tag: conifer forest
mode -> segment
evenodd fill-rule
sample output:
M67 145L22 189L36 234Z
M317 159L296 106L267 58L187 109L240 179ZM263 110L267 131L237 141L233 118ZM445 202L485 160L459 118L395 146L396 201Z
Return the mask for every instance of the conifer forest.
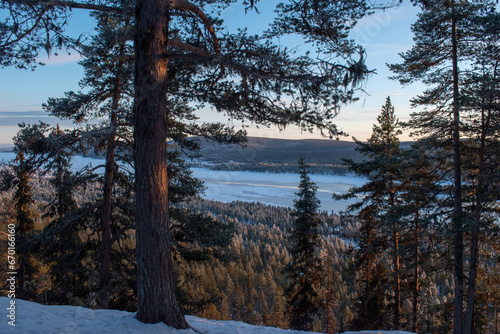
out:
M367 140L356 138L348 145L338 140L347 135L334 119L353 101L370 98L363 85L377 74L365 63L369 53L350 35L358 22L376 13L400 6L407 1L337 0L292 0L276 2L270 23L258 35L246 26L231 31L219 14L234 7L245 8L241 15L267 8L264 0L0 0L0 69L11 68L36 71L43 67L39 55L76 52L83 72L79 90L48 98L41 107L49 115L74 126L21 122L13 143L14 160L0 162L0 295L51 305L69 305L132 311L141 323L164 323L176 329L189 329L185 314L216 320L233 320L261 326L329 333L369 330L402 330L414 333L499 334L500 326L500 6L494 0L410 0L419 13L411 26L413 44L399 55L399 62L386 64L394 81L404 86L417 83L426 87L410 100L414 113L400 121L397 104L387 95ZM297 174L292 206L238 200L222 201L204 198L205 184L192 173L198 165L213 169ZM282 130L291 127L322 134L321 147L302 151L283 145L275 150L237 160L234 151L246 152L251 140L244 128L203 119L197 112L210 108L234 120ZM330 174L362 178L365 182L346 191L328 194L329 201L350 201L344 211L323 211L313 174ZM75 11L87 11L93 21L92 34L68 33ZM284 46L289 37L307 46L306 51ZM93 157L95 162L76 169L74 162L82 157ZM401 140L405 131L411 140Z

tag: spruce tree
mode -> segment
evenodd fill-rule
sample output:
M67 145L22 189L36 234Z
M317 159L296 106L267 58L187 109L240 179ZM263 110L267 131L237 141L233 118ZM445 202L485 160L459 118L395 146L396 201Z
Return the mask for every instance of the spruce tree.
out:
M310 178L304 159L299 159L300 179L299 190L296 194L297 198L294 201L294 223L289 239L289 252L293 261L287 266L288 283L285 293L287 297L287 311L290 321L290 328L300 330L313 330L313 321L322 308L320 293L323 269L322 261L319 256L319 249L323 244L318 230L321 222L318 215L320 201L316 196L317 186Z
M37 294L36 284L32 284L35 277L39 270L39 263L36 258L33 248L33 240L38 233L35 220L34 205L35 204L32 184L32 179L40 163L38 154L42 149L41 141L48 126L43 123L33 126L26 126L23 122L19 131L14 140L14 150L16 154L15 178L13 183L15 187L14 200L15 204L16 224L16 248L18 269L17 270L17 279L18 287L15 295L22 299L31 300L36 300Z
M398 136L402 133L399 127L399 121L395 114L390 98L388 96L381 112L377 119L378 124L374 124L372 134L366 143L354 139L358 145L357 150L369 159L356 163L351 160L345 160L348 170L370 180L360 187L351 188L346 195L334 196L334 198L350 198L360 194L364 195L362 201L349 206L349 211L358 211L363 225L361 238L363 246L360 250L360 265L363 265L365 273L367 274L365 288L374 289L379 294L383 294L381 287L373 284L373 269L378 266L385 247L389 247L391 251L392 273L394 299L393 304L393 328L398 329L400 325L401 296L400 235L399 216L396 207L399 200L399 192L402 186L400 180L400 144ZM369 304L361 303L360 313L371 312L363 309ZM382 274L386 268L378 268L374 273ZM385 326L383 319L379 319L376 326ZM382 301L384 297L380 296L375 300ZM382 315L379 308L375 313ZM364 260L369 263L363 264Z

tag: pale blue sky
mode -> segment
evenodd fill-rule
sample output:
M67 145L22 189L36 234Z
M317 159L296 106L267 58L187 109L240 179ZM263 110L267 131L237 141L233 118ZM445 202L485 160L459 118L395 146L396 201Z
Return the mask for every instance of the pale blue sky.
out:
M361 101L343 107L336 121L339 128L363 141L372 133L372 127L387 96L390 96L398 116L402 120L407 120L410 112L409 101L412 97L421 92L423 87L419 85L403 87L397 82L387 79L391 74L384 63L400 62L398 53L408 50L412 44L412 34L409 27L416 19L417 9L405 2L401 7L391 9L363 19L353 33L353 37L364 45L368 55L367 61L369 68L376 69L377 74L371 77L364 88L369 95L362 95ZM77 64L79 58L75 53L68 55L61 51L59 56L42 57L47 66L38 67L35 71L18 70L13 68L0 68L0 144L11 144L19 122L33 123L39 120L53 124L57 122L65 126L70 126L69 122L62 122L47 116L40 106L50 97L62 97L66 91L79 89L78 82L83 76L82 68ZM232 8L223 12L222 17L230 27L248 26L251 32L264 29L272 11L273 1L263 0L257 5L262 14L244 15L243 8ZM305 139L303 138L319 138L318 134L302 133L292 126L281 132L274 128L263 128L257 129L252 127L247 131L253 136ZM75 33L89 32L92 28L92 21L85 18L89 15L84 11L75 10L74 19L70 28ZM231 123L222 115L206 110L199 113L203 120L214 120L232 124L236 127L240 126L239 122ZM281 40L282 44L293 47L300 41Z

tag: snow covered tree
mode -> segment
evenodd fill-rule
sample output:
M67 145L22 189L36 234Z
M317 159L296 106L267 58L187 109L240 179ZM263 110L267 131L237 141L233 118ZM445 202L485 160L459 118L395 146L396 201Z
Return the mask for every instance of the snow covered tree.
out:
M320 201L316 196L317 186L310 178L304 159L299 159L300 179L299 190L296 194L297 198L294 201L294 223L289 238L289 252L292 258L292 262L287 267L288 282L285 293L287 298L287 311L290 321L290 328L300 330L313 330L313 322L322 308L320 292L323 270L323 264L319 254L319 249L323 243L318 230L321 222L318 216Z

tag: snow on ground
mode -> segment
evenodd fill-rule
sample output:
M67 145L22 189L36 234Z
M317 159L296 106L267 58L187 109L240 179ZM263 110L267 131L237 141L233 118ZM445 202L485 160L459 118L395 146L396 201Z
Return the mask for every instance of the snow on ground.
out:
M311 332L285 330L277 328L256 326L234 321L220 321L208 320L191 316L185 317L193 329L185 330L174 329L162 323L154 324L144 324L135 319L135 313L113 310L93 310L81 307L67 306L48 306L26 301L4 297L0 297L0 333L11 334L9 333L44 334L124 334L195 334L199 333L216 334L306 334ZM410 334L409 332L395 331L365 331L361 332L345 332L351 334L359 333L368 334ZM14 309L10 306L13 300Z

